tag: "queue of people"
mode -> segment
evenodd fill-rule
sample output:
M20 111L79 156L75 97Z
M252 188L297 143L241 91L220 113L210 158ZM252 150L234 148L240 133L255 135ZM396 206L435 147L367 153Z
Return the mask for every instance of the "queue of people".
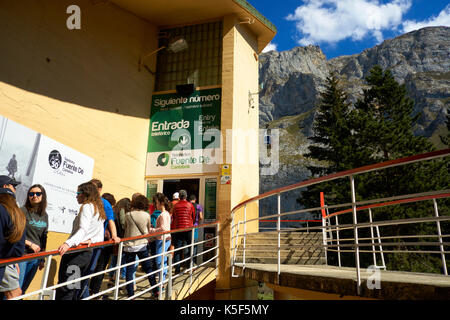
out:
M122 198L117 202L111 193L102 193L102 183L97 178L78 186L76 198L80 206L79 211L73 222L72 230L67 240L58 247L58 252L62 256L58 272L58 284L84 276L111 268L117 265L117 246L111 246L90 248L91 244L111 240L117 244L124 238L167 232L171 230L188 228L199 225L203 219L203 209L196 201L195 195L191 195L188 202L186 189L175 193L171 202L163 193L156 193L151 200L139 193L133 194L132 199ZM8 176L0 176L0 259L18 257L31 253L46 251L49 219L47 212L47 196L44 186L37 184L28 188L26 203L20 208L17 204L15 196L16 188L20 183ZM192 229L148 238L142 238L125 242L121 262L129 265L120 269L120 276L127 281L126 290L128 297L133 296L136 289L134 282L137 264L130 264L138 259L143 259L175 249L174 255L175 273L180 273L181 267L180 260L189 254L187 249L182 252L176 249L191 243ZM43 269L44 259L34 259L0 268L0 299L9 299L25 294L38 269ZM105 275L102 274L80 282L75 282L56 288L55 300L80 300L99 292ZM167 255L163 260L161 255L151 259L140 262L143 271L147 273L163 269L162 273L157 273L165 279L167 272ZM68 250L83 244L87 245L87 249L73 252ZM151 286L156 285L156 274L147 277ZM160 293L158 285L153 290L153 296L157 299ZM116 272L109 272L110 282L114 284ZM198 230L195 228L194 241L198 242ZM194 262L196 262L196 246L194 246ZM187 262L184 267L189 267Z

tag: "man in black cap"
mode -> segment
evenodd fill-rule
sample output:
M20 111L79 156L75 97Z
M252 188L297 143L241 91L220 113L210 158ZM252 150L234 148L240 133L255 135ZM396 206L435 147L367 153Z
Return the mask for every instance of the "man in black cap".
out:
M16 181L15 179L10 177L6 175L0 175L0 188L9 189L15 194L16 190L16 188L21 182Z

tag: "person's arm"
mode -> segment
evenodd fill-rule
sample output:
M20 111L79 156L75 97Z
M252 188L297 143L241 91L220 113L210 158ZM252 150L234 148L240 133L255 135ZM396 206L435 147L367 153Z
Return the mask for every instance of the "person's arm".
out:
M116 226L114 220L109 220L108 222L108 226L111 233L111 237L114 242L116 244L120 242L120 238L117 235L117 231Z
M83 238L86 237L93 213L93 206L86 204L82 206L79 215L80 215L79 220L79 225L76 230L71 237L69 237L59 249L61 255L63 255L69 248L74 247L78 245L83 241L88 240Z
M200 204L199 207L199 225L202 220L203 222L203 216L204 218L203 213L203 208Z

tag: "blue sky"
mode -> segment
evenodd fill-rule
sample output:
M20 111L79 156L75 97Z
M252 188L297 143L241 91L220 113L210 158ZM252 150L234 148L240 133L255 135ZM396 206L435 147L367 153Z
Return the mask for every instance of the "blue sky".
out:
M281 51L288 50L296 46L304 46L310 44L319 45L328 59L343 55L359 53L380 43L384 40L396 37L401 34L427 26L450 26L450 0L444 0L292 0L248 0L252 5L275 25L278 31L276 36L264 51L274 50Z

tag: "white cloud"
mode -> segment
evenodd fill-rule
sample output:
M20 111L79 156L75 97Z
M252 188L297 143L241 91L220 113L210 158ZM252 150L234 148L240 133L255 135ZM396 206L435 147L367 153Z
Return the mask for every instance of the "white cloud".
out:
M335 44L335 43L348 38L355 40L361 40L367 36L371 36L376 38L379 43L383 41L382 30L392 30L397 28L402 22L402 16L408 11L411 6L411 0L393 0L387 3L383 4L376 0L304 0L304 5L297 8L293 14L288 15L287 19L296 22L297 30L304 36L297 42L302 45L325 43Z
M409 20L405 21L402 25L403 29L403 32L408 32L422 28L432 26L445 26L450 27L450 5L446 5L448 6L442 10L437 17L432 17L429 19L422 21Z
M271 51L277 51L277 44L270 42L262 51L263 53Z

